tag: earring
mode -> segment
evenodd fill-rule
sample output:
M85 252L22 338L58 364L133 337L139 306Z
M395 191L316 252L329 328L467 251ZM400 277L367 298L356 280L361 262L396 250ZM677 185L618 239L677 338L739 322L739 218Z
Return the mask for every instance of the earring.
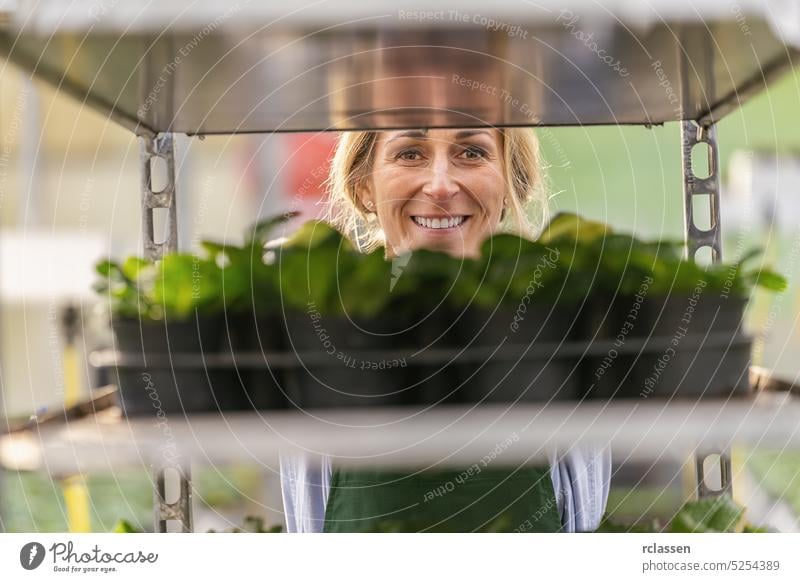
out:
M366 208L370 211L374 210L373 209L373 202L370 200L368 200L364 202Z

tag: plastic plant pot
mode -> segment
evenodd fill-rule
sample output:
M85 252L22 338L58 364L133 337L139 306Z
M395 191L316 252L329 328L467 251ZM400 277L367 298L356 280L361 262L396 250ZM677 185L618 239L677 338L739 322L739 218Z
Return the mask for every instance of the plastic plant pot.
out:
M481 349L485 356L462 367L463 381L462 393L467 402L545 402L553 400L572 400L579 396L580 384L577 356L563 354L564 348L569 345L576 310L561 306L525 305L518 309L499 308L495 312L473 309L466 313L461 328L465 337L475 338L470 347Z
M258 315L251 313L238 313L229 317L226 337L230 339L231 351L232 355L245 353L254 356L257 363L246 365L237 365L234 379L237 384L243 385L244 393L241 403L242 410L266 410L285 409L288 405L285 390L285 368L281 366L269 366L265 356L270 353L279 353L285 350L283 334L283 318L278 315Z
M222 320L219 316L209 317L200 316L182 320L155 321L124 318L115 318L112 322L116 349L121 352L154 354L163 353L197 353L204 352L213 353L218 351L222 340L221 330Z
M294 405L301 408L357 407L402 405L411 403L410 391L415 382L415 372L407 357L412 353L413 335L397 318L386 315L367 321L358 321L345 318L324 316L318 313L294 313L286 314L287 349L296 355L296 364L286 370L286 382L289 398Z
M632 397L694 398L707 397L721 397L743 394L749 390L749 369L751 361L751 343L742 330L743 315L747 299L733 296L724 296L715 291L696 289L693 293L686 295L672 295L649 298L642 306L642 325L636 334L646 334L647 344L631 371L629 385L626 395Z
M415 367L417 374L417 382L413 390L413 400L415 404L424 406L459 403L466 401L462 391L464 377L468 376L471 365L467 357L458 355L458 351L464 350L468 342L463 329L466 312L458 312L446 307L440 307L424 316L416 328L416 340L417 352L420 356ZM441 358L425 359L438 350L442 350L453 355L443 356Z
M596 353L586 360L584 381L592 387L589 397L599 399L622 398L657 398L721 396L746 392L749 385L750 343L741 330L745 299L732 296L726 297L716 292L699 287L689 294L654 295L643 297L618 297L612 302L596 308L587 330L608 347L602 355Z
M112 326L117 350L124 356L130 356L141 364L117 365L115 369L123 411L128 416L150 415L159 416L172 413L201 412L236 409L239 401L230 371L204 367L203 354L218 353L221 339L221 319L217 317L199 317L181 321L157 321L126 319L113 320ZM171 366L170 355L196 357L189 366Z
M649 335L643 330L649 326L644 320L643 307L647 301L644 293L637 296L609 295L593 296L584 303L579 316L580 339L586 342L587 349L580 363L580 371L582 396L591 399L605 399L626 396L630 386L629 382L630 372L636 364L636 354L630 351L639 337Z

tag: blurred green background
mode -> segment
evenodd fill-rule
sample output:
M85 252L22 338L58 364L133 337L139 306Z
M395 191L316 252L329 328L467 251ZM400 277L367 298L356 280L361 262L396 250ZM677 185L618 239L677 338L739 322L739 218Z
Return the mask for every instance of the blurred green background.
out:
M637 126L554 128L540 131L540 138L551 182L551 205L554 210L569 210L602 220L621 229L633 229L645 236L683 236L683 218L680 127L676 122L649 129ZM784 76L768 90L756 96L718 123L717 130L723 186L727 179L732 153L738 150L759 150L800 154L800 71L796 70ZM722 204L724 224L725 199Z

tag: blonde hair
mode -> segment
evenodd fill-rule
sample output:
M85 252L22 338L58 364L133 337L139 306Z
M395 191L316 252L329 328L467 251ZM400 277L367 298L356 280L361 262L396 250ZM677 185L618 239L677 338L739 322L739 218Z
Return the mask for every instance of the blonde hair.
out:
M343 233L350 237L360 250L369 252L385 243L383 232L375 214L368 211L359 196L371 173L375 147L379 131L353 131L341 133L336 147L327 183L328 191L328 203L327 220ZM500 230L514 233L527 238L536 238L547 220L547 202L538 141L532 128L500 128L505 179L508 189L505 196L508 210L500 224Z

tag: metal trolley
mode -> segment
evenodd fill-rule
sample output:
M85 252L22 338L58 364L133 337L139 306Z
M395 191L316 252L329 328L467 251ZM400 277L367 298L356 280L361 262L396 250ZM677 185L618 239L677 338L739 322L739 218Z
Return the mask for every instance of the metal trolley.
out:
M721 261L719 172L715 123L792 66L800 41L798 3L728 2L654 1L637 5L618 0L599 3L505 0L489 3L445 0L434 7L423 1L353 3L300 1L287 13L272 3L168 2L143 6L100 2L75 6L54 0L23 2L2 29L0 46L13 62L135 132L140 143L142 225L145 255L155 259L177 248L178 234L173 134L190 135L472 126L659 125L676 120L681 130L684 217L688 256L709 251L712 261ZM515 430L524 442L503 457L511 463L545 459L545 446L608 441L616 454L645 459L695 452L699 496L731 491L730 445L737 441L800 447L800 403L787 394L763 393L743 401L568 403L545 406L456 408L423 412L401 423L397 410L339 411L324 419L293 412L190 416L173 420L171 430L183 461L174 463L181 488L177 503L165 499L166 468L153 452L161 441L151 423L105 412L77 421L4 436L0 459L6 466L76 473L147 461L155 468L156 531L166 531L167 521L177 520L185 531L192 531L190 462L275 459L282 450L322 451L354 464L381 453L381 462L401 464L431 460L465 461ZM711 454L720 460L721 487L707 486L703 461ZM163 190L152 190L151 159L165 160L168 180ZM700 178L691 164L695 147L707 149L709 175ZM158 208L166 211L167 238L155 240L153 215ZM699 200L710 226L698 227Z

